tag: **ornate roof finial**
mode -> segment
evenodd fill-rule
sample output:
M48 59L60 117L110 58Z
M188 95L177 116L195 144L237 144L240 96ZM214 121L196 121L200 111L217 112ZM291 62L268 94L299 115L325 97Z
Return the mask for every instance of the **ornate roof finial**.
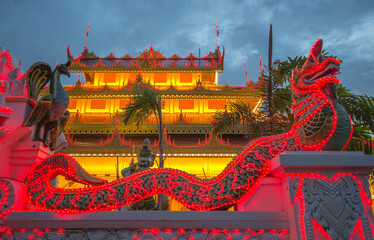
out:
M75 84L76 85L80 86L81 85L80 74L78 75L78 79Z
M136 84L141 84L142 82L141 71L139 67L139 73L136 80Z
M246 67L246 63L244 60L244 65L245 77L246 85L248 89L251 85L251 80L252 79L248 78L248 72Z
M183 114L182 109L180 110L179 119L180 121L183 120Z

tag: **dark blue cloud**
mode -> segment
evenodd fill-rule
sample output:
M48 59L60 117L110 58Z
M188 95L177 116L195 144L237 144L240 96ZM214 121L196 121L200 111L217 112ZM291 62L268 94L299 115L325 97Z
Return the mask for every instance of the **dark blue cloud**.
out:
M274 48L273 59L284 59L288 56L306 55L317 38L323 38L327 51L343 60L341 79L344 84L354 92L374 95L374 85L372 81L374 61L374 53L372 49L374 41L374 2L370 0L352 1L348 0L284 1L257 0L243 1L170 1L87 1L12 1L0 0L0 45L9 50L17 57L23 56L23 71L36 61L45 61L53 65L57 61L66 61L66 46L70 43L72 52L75 56L82 51L85 40L85 32L89 21L90 27L88 47L101 56L107 56L111 50L118 56L123 56L128 52L132 55L136 55L153 43L155 47L170 56L175 53L185 57L191 50L197 55L200 48L203 55L216 47L215 25L218 21L220 33L219 42L226 49L224 73L220 75L220 84L244 85L244 60L246 63L250 78L254 80L258 77L259 70L258 63L260 55L267 63L267 51L269 24L273 23Z

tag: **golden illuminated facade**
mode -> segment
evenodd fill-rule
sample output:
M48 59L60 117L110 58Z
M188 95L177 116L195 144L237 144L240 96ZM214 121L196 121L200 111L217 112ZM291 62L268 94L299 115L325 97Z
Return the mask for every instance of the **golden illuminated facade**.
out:
M66 130L69 145L65 152L75 157L88 172L111 181L117 179L117 160L119 171L130 164L133 154L136 155L144 139L149 138L152 144L151 149L154 153L158 154L158 132L155 118L149 118L146 124L138 126L125 126L121 120L120 113L127 105L136 92L137 84L145 84L159 91L164 103L162 111L165 125L165 140L164 145L165 167L179 169L196 175L201 178L210 178L217 175L247 142L246 136L248 129L241 126L231 129L216 137L211 134L211 119L217 110L224 110L227 103L231 101L243 101L255 107L260 105L261 100L258 94L246 87L237 87L217 84L219 73L223 71L224 49L222 54L219 48L203 57L199 58L191 54L183 58L176 55L169 57L164 56L152 46L135 58L127 54L120 58L112 54L102 59L85 50L82 54L75 58L69 70L73 72L83 73L84 79L84 85L79 79L75 85L65 87L70 97L70 104L68 109L72 116Z

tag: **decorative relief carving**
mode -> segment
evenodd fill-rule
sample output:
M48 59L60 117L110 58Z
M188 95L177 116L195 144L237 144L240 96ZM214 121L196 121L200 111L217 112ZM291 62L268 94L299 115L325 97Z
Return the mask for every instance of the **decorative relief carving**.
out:
M288 178L287 176L288 184L288 189L289 191L291 204L294 204L295 200L296 193L299 187L300 183L301 177L297 176L289 176Z
M37 239L60 240L71 240L75 239L90 240L113 239L117 240L124 239L153 240L157 240L161 239L166 240L170 240L174 239L179 240L202 239L211 240L241 239L256 240L277 240L279 239L286 240L290 239L288 231L282 230L274 230L270 231L258 230L207 230L183 229L147 229L121 230L113 229L91 229L69 230L54 230L35 229L31 230L14 230L6 239L15 239L26 240L37 237Z
M333 240L344 239L350 239L350 235L359 218L361 218L365 239L373 239L373 238L368 217L364 212L363 203L361 199L360 190L356 181L351 175L342 175L330 181L326 179L318 177L306 177L303 182L303 191L305 203L305 211L304 215L305 227L305 231L307 239L314 239L313 223L313 219L323 227L326 233L328 233Z

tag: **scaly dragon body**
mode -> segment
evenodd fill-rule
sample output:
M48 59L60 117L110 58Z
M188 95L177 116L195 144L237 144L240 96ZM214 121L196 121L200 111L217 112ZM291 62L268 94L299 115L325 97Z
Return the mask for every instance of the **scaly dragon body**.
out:
M294 69L291 85L294 102L292 109L295 115L295 123L290 131L284 134L260 138L249 143L223 171L220 175L210 180L202 180L178 170L168 169L152 169L138 173L110 183L92 176L85 172L73 158L64 154L57 154L49 157L32 169L26 180L27 191L31 203L41 209L62 212L83 212L115 209L135 202L158 193L165 194L192 209L199 210L208 210L223 209L232 205L242 198L258 181L268 173L269 160L285 151L341 150L349 140L352 131L350 119L336 97L335 87L340 81L333 76L338 73L340 61L332 58L321 60L322 40L318 39L311 51L308 58L301 71ZM69 179L91 185L86 188L67 190L52 187L51 180L58 175L63 175Z

